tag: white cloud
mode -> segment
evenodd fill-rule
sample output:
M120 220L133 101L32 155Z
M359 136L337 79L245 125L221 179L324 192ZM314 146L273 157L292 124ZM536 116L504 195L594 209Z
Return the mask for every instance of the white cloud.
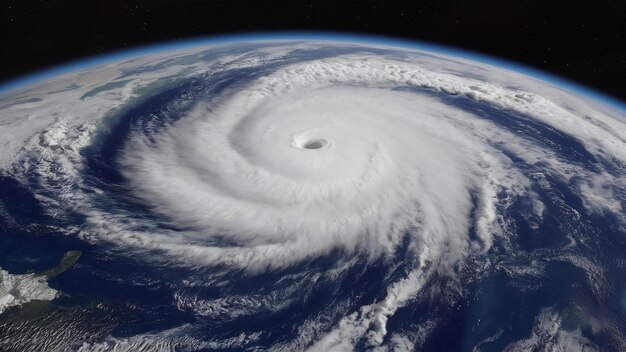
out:
M520 113L580 142L596 160L609 160L622 168L626 163L626 128L621 115L526 76L464 60L406 51L394 58L365 52L291 64L199 102L188 114L149 137L137 131L126 141L119 160L120 170L129 182L133 194L158 214L163 222L186 230L163 230L148 221L111 208L100 209L96 200L103 192L82 182L82 148L89 145L111 115L132 103L147 89L156 89L175 81L240 67L254 68L289 57L290 49L286 45L261 49L257 55L229 55L213 61L191 61L133 74L125 84L80 100L86 92L116 80L119 71L111 64L81 75L74 89L50 93L68 82L68 76L37 88L22 90L0 109L0 131L6 152L1 155L0 167L19 178L36 174L42 187L56 189L50 203L86 214L88 225L80 234L90 241L109 241L134 254L157 249L163 258L189 265L209 266L218 264L250 273L288 267L307 259L319 257L339 248L348 253L364 253L371 259L389 256L408 233L409 241L408 275L388 287L386 297L345 317L335 329L311 348L326 350L350 350L355 342L364 337L371 348L385 348L386 320L418 294L432 273L454 277L468 256L486 254L497 237L508 236L502 212L518 197L531 198L536 221L540 221L546 205L531 190L529 171L512 160L513 156L537 171L570 185L581 196L588 212L606 211L622 217L624 178L601 163L593 170L559 156L559 146L542 144L533 136L523 135L425 94L421 89L465 97L490 107ZM119 68L155 67L171 57L164 55L152 60L141 58L119 63ZM20 164L25 155L36 155L37 163ZM309 141L323 140L318 150L305 148ZM225 302L199 302L206 310ZM469 230L474 224L479 238L470 239Z
M55 299L59 292L49 287L45 276L33 274L13 275L0 268L0 315L9 308L15 306L20 306L34 300L40 300L49 301Z
M559 313L553 308L543 308L535 319L535 322L529 337L513 343L506 346L505 352L517 352L539 350L549 352L553 352L564 351L568 352L587 351L599 351L598 347L586 337L582 335L581 328L567 329L563 329L563 319Z

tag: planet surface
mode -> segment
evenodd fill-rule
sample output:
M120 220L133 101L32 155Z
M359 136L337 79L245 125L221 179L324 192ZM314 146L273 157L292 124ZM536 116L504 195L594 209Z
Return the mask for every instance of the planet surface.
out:
M201 40L140 49L75 64L5 86L0 95L0 351L626 351L626 109L584 89L520 67L445 48L362 37L257 36Z

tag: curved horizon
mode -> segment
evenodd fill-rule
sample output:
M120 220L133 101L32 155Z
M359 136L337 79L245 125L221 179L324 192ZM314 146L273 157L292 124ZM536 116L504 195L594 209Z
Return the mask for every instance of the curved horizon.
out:
M193 37L177 40L171 40L110 51L102 54L89 56L55 65L0 82L0 96L16 90L22 89L36 83L81 69L86 69L109 63L115 60L121 60L174 50L197 47L203 45L222 45L239 42L286 41L290 40L299 41L329 41L327 42L379 45L395 48L423 51L474 61L515 72L520 73L574 93L626 113L626 101L600 90L585 85L576 81L525 64L470 50L431 42L381 35L344 32L324 31L286 31L274 32L270 31L233 34L227 34Z

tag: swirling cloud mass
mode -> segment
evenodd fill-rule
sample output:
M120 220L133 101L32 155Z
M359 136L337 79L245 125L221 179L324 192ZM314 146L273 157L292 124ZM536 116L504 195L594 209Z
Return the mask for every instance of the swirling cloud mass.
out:
M564 262L585 273L586 284L595 297L608 297L613 290L601 255L590 248L608 243L609 234L624 234L624 206L626 190L626 127L624 114L531 77L486 64L430 52L370 45L308 41L280 41L174 50L126 59L5 93L0 109L1 171L29 189L68 234L107 248L118 257L130 256L156 268L177 267L188 272L183 279L161 277L174 289L171 304L215 324L286 312L293 317L293 332L279 338L260 329L239 331L219 341L198 338L200 328L188 324L159 334L85 342L81 350L176 348L195 349L250 348L257 345L276 350L419 350L446 320L446 315L407 319L407 312L432 307L451 309L472 296L472 286L504 272L511 281L546 277L545 263ZM609 335L612 346L625 346L618 317L601 317L578 303L581 318L574 328L556 326L552 341L531 338L508 345L507 349L599 347L579 331L587 317L604 321L593 326L593 334ZM533 234L555 236L550 248L528 249ZM360 293L346 287L349 282L371 293ZM201 292L219 287L221 298ZM231 281L249 282L245 290ZM259 343L272 335L271 343Z

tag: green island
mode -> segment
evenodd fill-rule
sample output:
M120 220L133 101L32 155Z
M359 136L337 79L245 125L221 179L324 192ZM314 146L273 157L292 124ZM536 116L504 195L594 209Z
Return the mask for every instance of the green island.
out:
M41 318L55 308L50 305L50 301L44 300L32 300L21 305L10 308L0 315L0 324L6 324L12 322L28 320L33 320ZM74 266L83 253L77 250L72 250L64 253L59 263L55 266L42 272L35 274L39 276L46 276L47 280L53 278L61 274L73 266Z
M64 254L59 263L59 264L39 274L47 277L48 278L52 278L57 276L61 274L73 266L78 260L82 254L82 252L77 250L73 250L65 253Z

